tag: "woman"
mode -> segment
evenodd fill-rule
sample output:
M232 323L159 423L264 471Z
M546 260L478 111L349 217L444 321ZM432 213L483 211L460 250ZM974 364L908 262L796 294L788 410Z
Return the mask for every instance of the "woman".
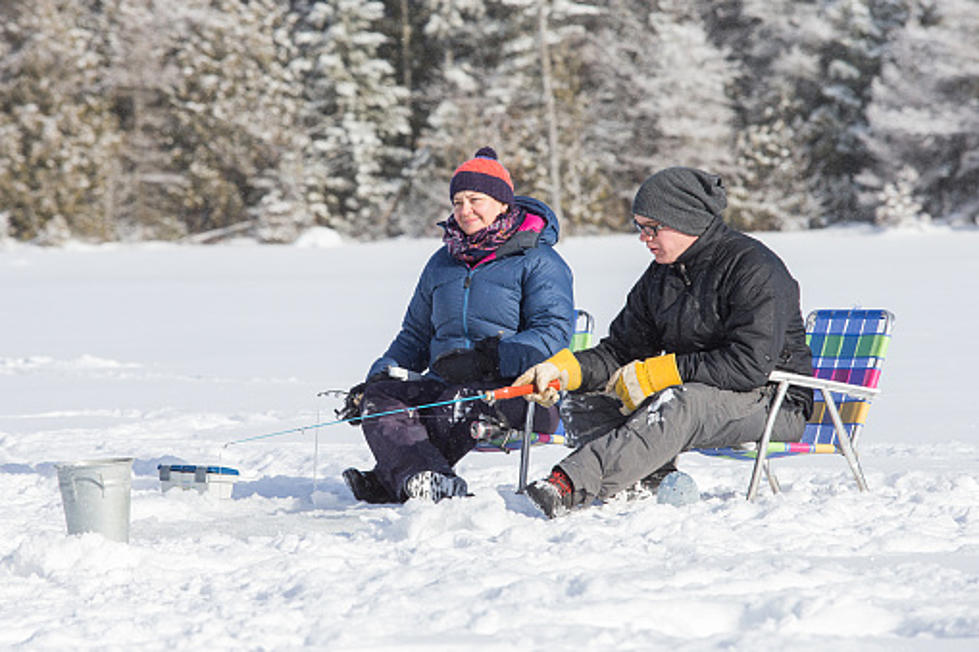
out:
M552 249L559 231L556 217L547 205L533 198L515 196L512 179L492 148L484 147L454 171L449 190L454 212L442 225L444 246L431 257L422 272L400 330L386 352L370 368L367 382L350 390L343 416L364 416L471 395L477 390L507 385L516 375L567 346L573 330L572 274L565 261ZM402 502L411 498L435 501L468 493L466 482L455 474L452 467L474 447L480 432L523 425L527 403L520 398L491 405L476 400L364 419L361 424L377 465L371 472L348 469L342 475L356 498L369 502ZM557 424L557 412L541 410L534 429L552 433Z

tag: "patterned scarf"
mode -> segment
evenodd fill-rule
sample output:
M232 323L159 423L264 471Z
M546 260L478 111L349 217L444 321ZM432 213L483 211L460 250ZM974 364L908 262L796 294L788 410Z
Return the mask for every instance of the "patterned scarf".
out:
M508 211L499 215L493 223L471 235L467 235L456 222L454 215L449 217L442 225L444 229L443 241L447 246L449 254L454 258L468 265L473 266L494 252L515 233L524 220L526 215L525 210L515 205L510 205Z

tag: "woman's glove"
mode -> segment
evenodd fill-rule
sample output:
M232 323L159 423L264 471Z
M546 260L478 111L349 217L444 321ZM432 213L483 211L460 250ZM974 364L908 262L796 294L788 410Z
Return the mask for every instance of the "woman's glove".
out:
M667 387L682 384L675 358L675 354L670 354L648 358L642 361L635 360L619 368L612 376L606 386L606 392L615 393L623 403L622 414L631 414L646 397Z
M536 392L526 396L527 400L532 400L546 407L554 405L560 398L560 392L548 384L555 380L560 380L561 390L574 390L580 387L582 378L580 365L570 349L565 348L547 360L536 365L527 370L513 382L514 386L533 384Z
M364 391L367 385L376 381L389 379L390 377L386 371L372 375L364 382L359 383L348 390L344 400L344 405L334 411L338 419L345 420L351 425L356 427L360 425L363 419L358 418L361 414Z
M476 342L473 349L455 349L439 356L432 364L432 370L449 384L462 385L469 383L495 380L500 377L499 366L499 355L498 350L500 337L493 337Z
M363 398L364 389L368 383L362 382L349 389L345 397L343 406L335 411L336 416L340 419L345 420L351 425L356 427L360 425L362 419L356 418L361 416L361 405Z

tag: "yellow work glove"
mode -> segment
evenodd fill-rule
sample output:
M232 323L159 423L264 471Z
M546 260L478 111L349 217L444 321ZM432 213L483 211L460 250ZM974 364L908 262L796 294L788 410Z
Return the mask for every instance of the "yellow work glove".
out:
M631 414L646 397L665 388L683 383L676 364L675 354L671 354L648 358L642 361L635 360L619 368L610 379L606 387L606 392L614 392L623 402L622 414Z
M580 387L582 381L581 368L575 356L568 348L561 350L549 359L528 369L513 382L514 386L533 384L536 392L526 396L527 400L532 400L543 406L549 407L555 404L560 398L559 391L548 384L555 380L560 380L561 390L574 390Z

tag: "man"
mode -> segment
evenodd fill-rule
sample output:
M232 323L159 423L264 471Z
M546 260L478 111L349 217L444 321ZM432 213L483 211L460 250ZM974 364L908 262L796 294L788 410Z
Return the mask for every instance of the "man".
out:
M610 325L609 335L593 348L573 354L567 348L524 372L514 384L535 384L535 393L527 398L547 406L556 402L560 394L547 384L556 379L569 394L561 410L568 431L585 443L556 466L548 478L529 484L527 495L550 518L607 498L642 481L655 483L680 452L693 448L728 446L759 438L776 388L767 379L773 368L811 375L811 355L804 336L798 285L777 255L760 242L727 226L721 217L727 199L721 178L695 168L673 167L654 174L641 185L632 204L634 223L654 260L631 290L624 307ZM813 403L810 389L792 388L775 422L772 441L800 440Z

